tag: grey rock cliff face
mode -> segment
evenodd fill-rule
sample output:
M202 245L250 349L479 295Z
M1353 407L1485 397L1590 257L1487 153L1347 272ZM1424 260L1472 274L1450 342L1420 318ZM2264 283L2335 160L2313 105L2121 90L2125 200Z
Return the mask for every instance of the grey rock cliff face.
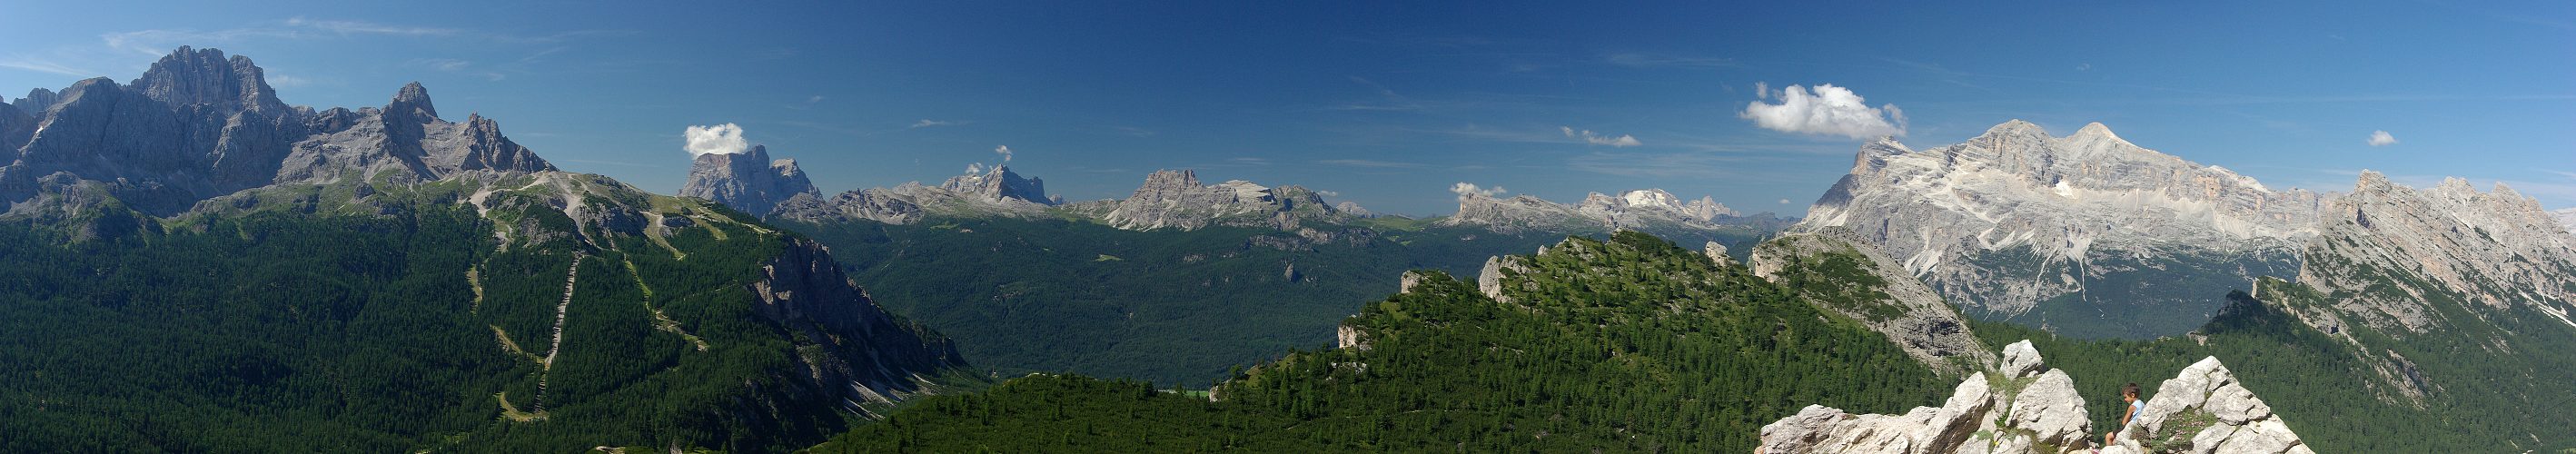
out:
M2007 346L1994 371L1972 374L1941 407L1918 407L1902 415L1852 414L1813 404L1796 414L1762 428L1757 452L1772 454L1868 452L1879 453L2060 453L2083 452L2099 439L2092 437L2089 415L2069 375L2047 367L2027 340ZM2159 432L2179 414L2216 414L2216 423L2178 436L2184 453L2312 453L2286 425L2212 357L2183 370L2176 378L2163 383L2114 445L2102 447L2102 453L2144 453L2137 439L2184 428Z
M1130 197L1114 201L1100 218L1118 228L1136 230L1169 228L1192 230L1214 225L1255 226L1294 230L1304 218L1340 219L1339 209L1329 205L1315 192L1297 186L1269 187L1242 180L1233 180L1215 185L1201 186L1193 170L1154 171Z
M2324 234L2309 244L2308 259L2297 281L2331 295L2331 313L2305 308L2293 311L2313 325L2325 326L2341 320L2362 323L2392 334L2424 333L2454 322L2481 323L2473 320L2444 321L2435 305L2454 300L2474 313L2493 313L2526 306L2549 316L2568 328L2576 328L2570 313L2576 311L2576 237L2534 201L2499 183L2491 192L2480 192L2461 179L2451 178L2433 188L2419 190L2391 182L2380 173L2364 171L2351 194L2334 201L2319 224ZM2427 282L2387 279L2381 270L2402 270ZM2374 286L2389 286L2397 291L2382 291Z
M1876 291L1886 296L1884 300L1861 302L1889 305L1894 311L1876 311L1817 300L1818 295L1801 295L1817 306L1858 320L1873 330L1886 335L1918 360L1937 370L1956 375L1962 365L1974 366L1993 363L1995 359L1977 339L1962 316L1938 295L1907 273L1898 262L1882 254L1847 229L1825 228L1817 231L1785 234L1756 246L1747 263L1757 276L1779 282L1784 279L1780 274L1787 268L1824 260L1829 253L1859 257L1861 271L1878 278L1882 283ZM2015 362L2007 358L2006 371L2014 371ZM1887 312L1902 314L1890 317L1880 315Z
M676 195L709 199L754 215L767 215L782 202L800 195L820 195L818 191L792 159L771 160L764 146L755 146L741 153L711 153L696 156L687 178Z
M44 88L35 88L30 90L29 94L12 102L13 106L28 116L41 116L46 109L60 100L60 95L54 91Z
M38 180L51 176L97 182L97 188L139 210L165 216L188 210L200 201L246 189L284 183L320 183L349 179L391 178L408 181L436 180L459 172L478 170L534 172L554 167L501 135L495 122L475 116L460 124L439 119L424 87L409 84L383 109L313 111L283 105L263 79L265 73L247 57L225 56L220 50L182 48L157 62L140 77L125 86L104 78L80 81L47 105L28 132L0 134L0 144L16 145L5 155L14 158L0 169L0 200L9 203L11 215L26 216L60 208L37 202L59 198L43 196ZM0 119L0 132L14 131L5 121Z
M964 175L949 178L941 184L939 188L955 193L975 196L991 201L1002 201L1015 200L1044 205L1053 205L1059 202L1046 194L1042 179L1025 178L1003 166L995 166L985 173Z
M2124 281L2243 283L2261 275L2285 276L2294 265L2296 246L2316 233L2311 226L2326 197L2303 190L2276 191L2224 168L2197 164L2131 144L2096 122L2066 137L2052 137L2035 125L2014 119L1964 143L1918 151L1886 138L1863 145L1849 174L1823 195L1796 229L1849 228L1953 300L1972 310L2006 316L2026 313L2043 301L2072 294L2079 300L2204 306L2228 288L2098 287L2106 276L2145 273ZM2187 307L2172 312L2205 312L2213 307Z
M1595 227L1599 220L1587 218L1574 208L1526 195L1500 199L1479 194L1470 194L1459 197L1459 207L1455 214L1441 222L1446 225L1474 225L1505 233L1528 231L1570 231Z

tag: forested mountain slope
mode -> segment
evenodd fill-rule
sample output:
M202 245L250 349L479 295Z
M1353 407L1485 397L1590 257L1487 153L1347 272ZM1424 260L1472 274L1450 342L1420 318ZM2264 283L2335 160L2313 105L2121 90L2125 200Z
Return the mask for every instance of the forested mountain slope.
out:
M1886 412L1932 400L1945 390L1942 379L1887 338L1856 321L1823 310L1737 266L1644 234L1623 231L1607 240L1572 237L1532 255L1513 256L1474 283L1435 271L1408 272L1399 292L1344 320L1343 348L1300 352L1245 371L1211 391L1215 400L1154 392L1145 384L1042 375L1016 379L986 393L933 397L818 448L824 452L848 451L1313 449L1353 450L1742 451L1753 449L1757 428L1812 402Z
M321 110L280 104L249 58L181 47L130 84L92 78L44 101L31 129L0 124L0 200L10 208L0 215L0 452L348 452L439 451L561 452L607 446L774 451L808 445L963 373L967 366L944 337L882 311L853 286L822 245L718 205L649 194L601 176L563 173L500 134L496 121L471 114L463 123L441 119L423 86L405 85L385 107Z

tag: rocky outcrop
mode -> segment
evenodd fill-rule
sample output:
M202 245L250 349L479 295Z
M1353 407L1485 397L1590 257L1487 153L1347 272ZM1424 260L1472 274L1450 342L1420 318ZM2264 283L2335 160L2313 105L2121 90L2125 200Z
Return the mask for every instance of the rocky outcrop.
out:
M2013 119L1961 144L1916 151L1889 138L1863 145L1850 172L1823 195L1796 229L1849 228L1904 265L1906 269L1969 310L2001 317L2022 316L2044 301L2071 295L2083 304L2129 304L2165 306L2160 312L2208 314L2229 286L2259 276L2286 276L2295 267L2297 246L2316 233L2311 225L2327 197L2303 190L2277 191L2222 167L2202 165L2131 144L2096 122L2066 137L2054 137L2030 123ZM2186 330L2198 320L2177 320L2171 325ZM2059 324L2062 320L2026 320L2034 324Z
M709 199L752 215L767 215L783 201L801 195L820 195L818 191L792 159L771 159L764 146L754 146L742 153L709 153L696 156L686 180L676 195Z
M1988 363L1994 370L1971 374L1940 407L1918 407L1902 415L1852 414L1813 404L1796 414L1762 428L1757 452L1772 454L1864 452L1883 453L2049 453L2076 452L2090 435L2090 420L2071 379L2062 371L2047 369L2027 340L2006 347L2002 363Z
M1495 301L1508 304L1514 303L1513 299L1503 292L1505 275L1506 270L1515 273L1528 273L1531 269L1522 262L1522 256L1493 256L1488 259L1481 268L1478 279L1478 287L1480 292ZM1547 248L1541 247L1541 255Z
M1817 306L1857 320L1903 347L1910 355L1937 370L1953 375L1995 361L1968 327L1963 317L1937 294L1905 272L1901 264L1886 256L1845 228L1825 228L1810 232L1785 234L1756 246L1747 263L1757 276L1788 286L1793 278L1823 282L1851 282L1840 288L1795 287L1800 297ZM1834 278L1851 273L1866 275L1869 279ZM2007 358L2006 366L2015 364Z
M264 72L247 57L224 55L220 50L181 48L126 85L102 78L81 81L46 103L41 89L24 102L48 104L26 135L0 134L0 144L12 144L15 159L0 169L0 200L11 204L9 214L25 217L61 207L44 204L37 180L52 175L95 182L114 199L153 215L168 216L193 208L198 202L243 190L278 184L313 184L386 178L404 181L428 181L475 170L534 172L555 169L532 152L501 135L496 122L472 115L463 124L441 120L425 89L416 83L405 86L385 108L316 110L282 105L264 79ZM11 131L9 120L0 119L0 132Z
M2561 209L2552 211L2548 214L2553 218L2566 230L2576 234L2576 208L2563 208Z
M2100 450L2106 454L2138 454L2160 452L2277 454L2283 453L2310 454L2314 452L2267 405L2248 390L2214 357L2208 357L2188 367L2175 377L2162 383L2111 445Z
M1918 407L1902 415L1851 414L1815 404L1763 428L1757 452L1769 454L1865 452L1882 453L2053 453L2086 452L2098 439L2092 437L2089 414L2069 374L2048 368L2028 339L2006 347L1991 370L1970 375L1940 407ZM2189 452L2202 453L2310 453L2309 449L2252 392L2245 390L2213 356L2193 365L2162 385L2113 445L2101 447L2103 453Z
M1316 192L1297 186L1268 187L1242 180L1232 180L1214 185L1201 186L1193 170L1160 170L1148 176L1143 184L1127 198L1106 203L1106 212L1098 216L1108 224L1122 229L1147 230L1167 228L1193 230L1214 225L1264 227L1295 231L1305 219L1342 220L1339 210L1328 204Z

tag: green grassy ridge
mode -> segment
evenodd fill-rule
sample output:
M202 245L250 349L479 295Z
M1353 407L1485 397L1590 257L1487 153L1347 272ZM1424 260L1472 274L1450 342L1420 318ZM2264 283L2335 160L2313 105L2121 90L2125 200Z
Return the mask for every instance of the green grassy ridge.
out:
M816 448L816 452L944 452L1066 449L1120 451L1247 449L1365 451L1573 451L1595 448L1629 451L1740 451L1752 449L1758 428L1812 403L1883 414L1937 401L1951 384L1910 358L1882 335L1816 308L1734 264L1721 264L1652 236L1628 232L1603 240L1568 238L1543 254L1522 256L1531 271L1508 275L1510 303L1499 303L1479 292L1474 284L1433 270L1411 290L1371 303L1344 323L1363 332L1370 348L1299 351L1242 372L1213 391L1220 402L1148 391L1153 386L1056 375L1020 378L982 394L937 396Z

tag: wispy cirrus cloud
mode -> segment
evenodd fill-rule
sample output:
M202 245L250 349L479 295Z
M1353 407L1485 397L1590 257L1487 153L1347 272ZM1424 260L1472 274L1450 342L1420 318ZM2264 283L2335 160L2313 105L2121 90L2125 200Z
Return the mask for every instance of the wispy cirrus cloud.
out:
M494 81L504 80L508 76L499 72L477 67L474 62L466 60L447 58L423 58L410 61L412 65L446 72L479 76Z
M1605 56L1602 60L1615 65L1633 67L1736 67L1742 65L1731 59L1712 57L1664 55L1641 53L1619 53Z
M905 128L908 129L915 129L931 127L954 126L964 124L961 122L936 120L928 119L922 119Z
M1591 145L1603 145L1615 147L1628 147L1642 145L1642 143L1631 135L1622 135L1615 137L1611 137L1605 134L1598 134L1590 130L1579 130L1566 126L1560 126L1560 130L1566 137L1580 139Z
M393 25L353 20L308 19L301 16L285 19L284 24L290 27L297 27L342 34L370 34L416 36L448 36L460 33L458 29Z
M1567 167L1575 170L1616 176L1646 178L1704 178L1737 176L1734 172L1742 158L1709 153L1649 153L1596 151L1567 160Z
M504 67L536 63L543 57L571 49L559 44L581 39L635 34L633 30L575 30L530 34L485 30L386 23L347 19L322 19L297 16L239 27L209 30L190 28L146 29L99 34L97 44L56 46L50 53L58 58L40 59L21 56L0 60L0 67L4 67L69 75L99 75L79 69L90 66L124 67L137 65L129 58L118 58L118 54L163 55L180 46L229 46L260 41L305 41L373 38L454 40L499 46L548 46ZM505 78L500 71L492 71L492 65L480 65L482 69L471 74L495 80Z
M1372 111L1417 111L1425 109L1423 105L1385 86L1363 77L1349 76L1352 81L1372 89L1380 99L1371 101L1362 101L1348 102L1332 107L1331 110Z
M79 77L97 76L97 72L76 68L52 61L26 58L21 56L14 56L4 59L0 59L0 68L7 68Z
M1429 167L1425 164L1401 162L1384 161L1361 159L1330 159L1314 161L1319 164L1348 167L1381 168L1418 168Z

